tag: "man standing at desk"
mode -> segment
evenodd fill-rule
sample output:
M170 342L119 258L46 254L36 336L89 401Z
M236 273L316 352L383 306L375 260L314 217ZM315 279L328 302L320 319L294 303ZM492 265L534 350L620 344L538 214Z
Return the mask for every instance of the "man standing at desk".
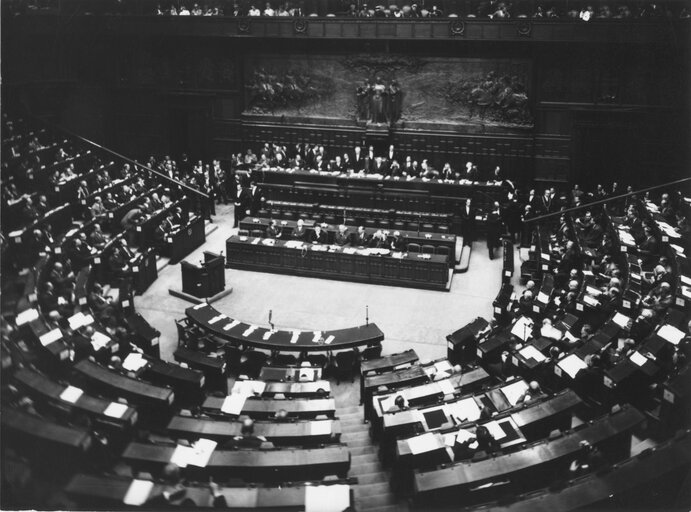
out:
M470 247L475 237L475 210L472 206L472 202L470 198L467 198L465 206L461 209L462 229L461 233L463 238L463 244Z
M282 237L282 232L277 226L277 222L273 219L269 221L269 225L266 230L266 238L273 239L278 239Z

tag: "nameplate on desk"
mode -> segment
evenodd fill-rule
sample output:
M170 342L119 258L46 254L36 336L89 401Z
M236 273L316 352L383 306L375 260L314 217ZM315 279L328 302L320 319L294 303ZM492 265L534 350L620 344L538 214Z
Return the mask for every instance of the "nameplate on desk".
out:
M238 320L233 320L233 321L225 325L223 328L224 331L227 331L231 329L240 324L240 321Z
M64 401L74 404L83 394L83 390L79 388L72 386L67 386L64 391L60 394L59 398Z
M62 337L62 333L60 329L56 328L47 333L46 333L39 337L39 340L44 347L48 346L48 345L61 339Z

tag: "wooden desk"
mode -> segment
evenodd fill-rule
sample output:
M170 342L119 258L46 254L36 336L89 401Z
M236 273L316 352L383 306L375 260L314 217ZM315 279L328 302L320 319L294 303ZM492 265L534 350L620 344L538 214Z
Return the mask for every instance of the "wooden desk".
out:
M396 286L403 286L448 291L450 286L450 274L446 257L439 255L426 255L410 253L395 253L389 252L383 255L375 254L373 250L303 243L300 248L292 248L287 241L231 236L226 242L227 265L231 268L351 281ZM393 257L394 253L401 257Z
M81 428L64 426L35 415L29 414L19 410L3 406L0 412L0 423L2 428L3 442L19 450L22 455L26 455L37 461L48 462L60 467L75 465L76 466L84 460L84 456L91 446L92 441L89 431Z
M595 445L602 445L603 451L610 452L611 456L620 458L627 455L630 449L631 430L643 421L644 417L637 409L626 407L619 412L602 418L572 433L551 441L544 441L533 445L520 451L470 463L459 463L445 468L428 471L415 471L414 486L417 501L429 504L441 504L455 502L462 498L467 502L480 500L490 495L494 497L519 490L523 492L547 485L551 479L536 478L537 475L545 475L551 472L565 472L579 450L579 441L586 440Z
M290 486L270 487L265 486L237 487L220 487L219 491L226 499L228 509L250 509L271 511L282 510L303 510L307 512L323 512L324 500L328 500L335 510L345 510L352 506L352 491L349 483L343 480L330 483L324 483L320 485L305 485L305 483L295 483ZM66 493L72 497L83 507L95 506L110 509L120 509L125 505L124 501L134 481L130 478L76 474L65 488ZM192 500L197 507L213 507L213 502L208 486L202 485L188 485L185 494L175 505L186 499ZM154 482L147 495L139 497L144 501L149 501L162 494L165 488L162 483Z
M325 380L321 380L313 382L269 382L258 380L260 381L236 381L233 387L241 386L245 386L251 383L255 390L261 389L260 394L253 390L253 396L259 396L265 398L272 398L279 393L286 398L325 398L329 396L331 391L330 382Z
M23 391L32 396L59 408L84 413L101 425L123 429L133 426L137 420L137 413L135 408L127 406L124 412L116 414L111 411L121 408L111 406L111 401L77 392L72 394L68 391L68 386L60 384L51 380L47 377L29 368L25 367L18 370L14 375L15 381ZM75 400L75 395L80 395Z
M191 368L201 371L204 375L206 380L205 384L206 388L211 390L227 392L227 382L226 373L227 365L224 358L215 357L183 347L179 347L173 354L175 361L185 363Z
M188 466L187 470L193 471L196 475L217 476L224 478L241 478L248 482L265 481L283 481L320 479L327 475L335 474L342 478L346 477L350 466L350 454L346 445L335 445L322 448L309 449L233 450L214 450L205 468L199 468ZM121 457L137 467L158 470L171 461L176 448L174 446L147 444L132 442L125 449Z
M73 372L76 380L84 381L87 390L113 397L123 397L135 404L143 406L139 411L141 415L151 419L161 419L156 413L169 411L174 399L174 393L170 388L156 386L146 383L135 378L131 378L104 367L87 359L86 358L73 366Z
M265 419L272 418L278 410L285 410L289 417L303 418L304 419L314 418L319 415L325 415L331 418L335 417L335 402L333 398L313 399L297 399L291 400L261 399L247 398L238 414L248 415L255 419ZM225 398L211 397L206 398L202 406L203 410L211 414L227 414L222 411Z
M321 368L304 367L294 366L265 366L260 369L259 379L265 381L290 382L305 382L314 381L321 378L322 374ZM301 375L307 375L309 378L300 378Z
M345 329L320 332L324 341L315 340L315 331L305 331L278 330L269 335L270 329L259 327L252 329L250 324L240 322L227 317L208 304L200 304L186 309L185 313L190 322L219 338L238 345L255 347L270 350L299 352L306 351L332 351L359 346L372 345L379 343L384 339L384 333L373 323L362 326Z
M286 422L258 421L254 423L254 435L263 437L277 445L296 446L338 442L341 434L341 426L338 420L329 419L321 420ZM220 441L241 435L242 423L235 421L215 420L208 418L198 418L178 416L173 416L166 429L174 436L195 440L199 438L207 438Z
M168 235L165 240L165 244L162 249L162 254L170 258L170 263L173 264L180 262L186 256L205 242L205 227L204 218L193 216L186 225L175 232Z
M372 372L375 373L380 373L394 370L398 366L411 364L417 362L419 359L415 351L410 349L403 352L365 361L362 361L360 367L362 376L365 376Z

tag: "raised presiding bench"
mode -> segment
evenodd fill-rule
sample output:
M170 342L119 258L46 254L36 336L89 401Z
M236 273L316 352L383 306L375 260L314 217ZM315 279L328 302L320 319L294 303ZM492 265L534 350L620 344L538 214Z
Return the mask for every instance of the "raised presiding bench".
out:
M460 463L430 471L416 471L414 477L414 488L417 501L428 507L432 504L449 505L462 499L464 504L504 494L513 494L546 486L558 475L566 475L570 464L579 454L580 442L584 440L599 446L608 460L621 460L629 455L632 430L644 420L643 414L631 407L626 407L621 410L592 422L573 432L556 439L540 442L516 452L467 463Z
M350 454L346 445L333 445L322 448L308 449L243 449L235 450L213 449L204 466L187 466L204 475L226 478L241 478L248 482L257 481L282 481L319 479L330 474L345 478L350 467ZM148 444L134 442L129 444L122 454L123 458L139 468L157 471L170 462L180 463L183 459L180 446Z
M296 446L301 445L311 445L336 442L340 439L341 429L339 420L323 420L284 422L258 421L254 423L254 435L262 436L276 445ZM167 427L168 432L175 437L184 438L195 440L201 437L221 441L241 435L242 423L237 421L215 420L208 418L199 418L180 416L174 416Z
M289 417L304 418L313 418L322 415L332 418L335 416L335 402L334 398L310 399L295 399L291 400L279 399L263 399L249 398L244 394L235 393L224 398L209 396L204 402L202 407L205 412L212 414L247 415L255 419L265 419L273 417L278 410L285 410Z
M231 236L226 242L226 259L228 268L288 274L397 286L404 286L449 291L452 275L448 267L447 256L428 254L393 252L388 249L363 249L333 245L310 244L297 241L287 241L248 237Z
M353 500L350 485L341 481L326 484L296 483L290 486L270 487L258 487L254 485L246 487L219 487L219 493L223 495L228 509L285 510L303 510L307 512L325 512L327 502L329 511L340 511L351 509ZM124 506L142 506L160 496L166 488L163 484L147 480L138 480L113 476L102 476L78 474L72 478L65 491L79 503L86 506L109 509L118 509ZM186 500L192 500L196 507L213 507L213 500L207 485L187 486L183 495L172 504L179 505Z
M244 323L230 318L220 313L211 306L203 303L186 309L186 316L193 323L217 337L239 345L256 347L270 350L285 351L327 351L336 350L380 343L384 338L382 331L374 324L338 330L328 331L274 330Z

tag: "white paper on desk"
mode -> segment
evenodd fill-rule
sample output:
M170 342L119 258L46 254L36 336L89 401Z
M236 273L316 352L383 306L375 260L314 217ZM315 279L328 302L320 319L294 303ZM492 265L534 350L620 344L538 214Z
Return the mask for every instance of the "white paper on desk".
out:
M451 395L455 393L455 388L451 382L451 379L446 378L448 379L443 379L437 382L439 386L440 389L444 395Z
M591 286L586 286L586 292L596 297L600 295L601 295L602 292L598 289Z
M379 401L382 413L387 413L387 411L395 406L395 399L397 395L393 395L382 399L376 396L372 400ZM398 408L395 409L398 410Z
M684 275L680 275L680 279L682 283L686 285L691 286L691 278L688 278L690 277Z
M227 414L239 415L243 409L247 396L242 394L236 394L234 393L226 397L221 408L221 411Z
M682 295L688 298L691 298L691 289L690 287L682 286L681 289Z
M587 368L586 363L575 354L571 354L559 361L558 366L572 378L574 378L580 369L584 369Z
M537 300L537 301L544 304L548 303L549 299L549 295L546 293L541 291L538 293Z
M457 443L463 443L473 438L475 438L475 435L471 432L467 430L463 429L459 429L455 434Z
M350 493L350 486L343 484L337 484L335 485L325 485L315 486L309 485L305 486L305 512L342 512L351 506Z
M240 321L238 320L233 320L233 321L225 325L223 328L224 331L227 331L240 324Z
M453 371L453 366L449 361L445 359L446 360L436 362L434 365L435 371L436 369L436 374L439 374L445 372L449 372L449 373Z
M169 462L176 465L181 468L186 468L190 457L193 451L192 447L177 445Z
M273 335L275 331L271 330L266 330L262 337L263 340L265 341L269 340L272 335Z
M123 499L123 504L131 506L140 506L146 503L154 486L154 481L133 479Z
M335 339L335 336L333 335L329 335L325 340L324 342L326 345L330 345Z
M449 433L443 435L443 440L445 445L449 447L453 447L456 443L457 435L456 433Z
M507 400L512 406L516 405L518 399L528 388L528 384L523 380L519 380L501 388L502 392L507 399Z
M62 393L60 394L59 398L64 401L74 404L83 394L83 390L79 388L68 385Z
M413 455L430 451L435 449L439 447L437 436L433 433L429 432L424 434L414 437L408 439L407 442L410 450Z
M301 331L295 330L293 330L290 342L292 344L296 344L301 333Z
M39 314L37 310L32 308L22 312L17 315L15 319L15 323L18 327L25 324L35 320L39 318Z
M583 296L583 301L587 304L593 307L595 307L599 305L599 304L598 300L587 294Z
M639 352L635 351L629 358L632 362L638 366L642 366L648 362L648 359Z
M618 312L617 312L613 318L613 322L618 325L623 329L626 329L631 323L631 318Z
M539 363L546 360L546 356L539 351L535 346L531 345L527 345L518 351L520 354L527 359L532 359Z
M318 343L322 337L322 331L313 331L313 337L312 342L314 343Z
M511 330L511 334L519 338L525 342L532 337L533 320L524 316L523 316L518 319L514 325Z
M125 359L122 363L123 368L129 371L136 372L148 364L148 362L144 359L140 353L136 352L131 352Z
M41 344L45 347L56 341L60 340L62 337L62 332L57 328L46 333L39 337Z
M479 419L481 410L473 398L467 398L456 402L447 404L447 409L456 420L459 423L463 423L467 421L475 421Z
M103 413L105 415L114 418L118 419L122 418L126 411L127 411L128 407L127 405L116 402L111 402L106 408Z
M193 307L194 310L198 310L203 308L207 306L207 304L205 303L201 303L194 306Z
M669 246L679 255L683 255L685 251L684 248L678 245L670 243Z
M251 325L243 332L243 336L246 337L253 333L253 332L259 327L255 325Z
M578 341L578 338L577 338L572 334L568 331L566 331L564 335L564 336L568 341L572 343Z
M584 270L583 273L584 276L592 276L594 275L592 271L590 270Z
M497 421L490 421L482 425L485 426L495 440L499 441L507 435L499 425Z
M560 340L563 336L562 331L558 329L551 325L542 325L540 332L541 336L555 340Z
M666 341L674 345L678 345L681 340L685 336L684 332L669 324L664 324L666 325L661 326L657 333L658 335Z
M225 318L227 318L226 315L223 314L219 314L208 321L208 324L212 325L217 322Z
M331 420L319 420L315 421L310 421L310 434L314 436L315 435L329 435L332 433L332 429Z
M192 447L192 451L188 453L188 457L187 464L196 467L206 467L211 456L218 443L209 439L201 438L194 443Z
M86 317L83 312L78 312L67 319L71 330L76 330L80 328L84 325L84 320Z
M110 341L109 337L98 331L95 331L91 338L91 343L95 351L97 351L107 346Z
M246 396L259 395L263 394L267 386L266 382L253 380L239 380L235 382L231 391L231 394L240 394Z

